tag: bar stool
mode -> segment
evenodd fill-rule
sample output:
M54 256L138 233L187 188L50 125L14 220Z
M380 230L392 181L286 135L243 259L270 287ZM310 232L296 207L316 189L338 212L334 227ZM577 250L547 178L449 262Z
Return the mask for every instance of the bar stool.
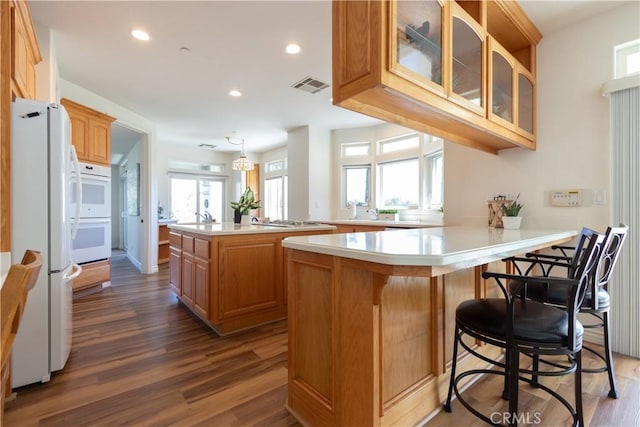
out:
M520 372L535 375L563 375L574 373L574 387L575 409L564 397L540 383L539 388L550 394L567 408L574 420L574 425L584 426L582 406L581 371L581 358L583 327L577 319L577 315L587 290L589 279L597 267L605 236L595 233L590 236L584 236L585 249L581 251L577 267L568 278L538 277L486 272L481 275L485 279L493 278L505 298L478 299L465 301L457 306L452 367L448 394L444 407L445 411L452 412L451 400L454 392L461 404L476 416L489 424L496 425L495 421L473 408L464 398L458 389L459 381L471 375L482 374L500 375L505 377L506 393L509 402L508 417L509 425L518 425L518 380L533 383L531 379L520 376ZM551 372L543 372L519 368L519 357L521 353L543 355L565 355L570 357L571 364L568 368ZM568 299L562 308L527 299L527 287L535 283L548 283L569 288ZM472 355L501 369L474 369L456 374L457 357L459 344ZM505 355L504 363L492 360L474 350L463 341L464 334L504 349ZM508 284L511 280L520 283L515 292L509 292Z
M584 328L603 328L604 353L602 354L586 345L582 347L604 361L604 366L596 368L583 368L583 372L592 373L607 372L609 377L610 389L608 396L614 399L618 397L610 344L610 325L609 321L610 299L608 287L613 271L618 259L628 232L628 226L621 224L616 227L608 227L605 233L605 240L597 270L590 279L583 303L580 307L580 313L586 313L597 319L597 323L583 324ZM569 274L575 267L576 260L583 249L583 236L593 234L593 230L583 228L581 238L575 247L567 246L553 246L552 248L560 251L562 255L528 253L525 258L512 257L507 260L514 262L517 272L522 273L520 263L528 261L529 265L524 275L529 275L537 266L544 277L548 277L556 267L566 267ZM531 283L527 289L527 297L535 300L562 307L567 299L567 288L551 286L547 283ZM539 357L534 356L534 371L539 367ZM544 361L541 362L557 367L562 366L557 364ZM511 291L518 283L514 282L509 284ZM533 379L536 384L538 380L534 375Z

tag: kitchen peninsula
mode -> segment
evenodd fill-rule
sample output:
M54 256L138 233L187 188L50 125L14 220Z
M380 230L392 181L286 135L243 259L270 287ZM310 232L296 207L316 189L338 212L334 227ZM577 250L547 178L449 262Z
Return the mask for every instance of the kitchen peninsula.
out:
M287 409L305 425L365 425L370 426L415 425L440 408L445 397L451 363L456 306L468 299L496 296L500 293L498 287L480 278L485 270L504 271L508 268L500 259L570 241L577 233L573 230L507 230L485 227L464 227L460 226L287 238L284 242L289 294L289 369ZM461 371L480 364L462 353L458 362ZM480 349L488 358L500 358L500 350L488 345Z
M221 335L284 318L287 314L287 291L285 285L285 266L281 242L285 237L332 233L336 227L322 224L311 224L279 226L275 225L236 225L232 223L214 223L210 224L169 224L169 246L170 286L184 305Z

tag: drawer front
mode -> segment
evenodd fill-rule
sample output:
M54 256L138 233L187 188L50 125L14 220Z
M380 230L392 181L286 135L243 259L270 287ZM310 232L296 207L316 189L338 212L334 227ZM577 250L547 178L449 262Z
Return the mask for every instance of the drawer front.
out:
M196 238L195 241L195 255L198 257L208 260L210 256L210 252L209 250L210 246L209 241L201 239Z
M194 237L182 235L182 247L183 251L186 251L192 253L194 252Z
M169 234L169 238L170 246L179 249L183 248L182 247L182 237L179 233L170 232Z

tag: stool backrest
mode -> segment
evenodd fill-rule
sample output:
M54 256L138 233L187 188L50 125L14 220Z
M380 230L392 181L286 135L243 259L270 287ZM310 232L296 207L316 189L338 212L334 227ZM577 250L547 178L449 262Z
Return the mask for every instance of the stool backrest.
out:
M624 223L616 227L608 227L605 233L605 240L601 254L597 270L595 273L591 291L595 297L591 298L593 309L598 309L598 298L596 296L599 288L601 287L607 290L610 279L620 254L629 229Z

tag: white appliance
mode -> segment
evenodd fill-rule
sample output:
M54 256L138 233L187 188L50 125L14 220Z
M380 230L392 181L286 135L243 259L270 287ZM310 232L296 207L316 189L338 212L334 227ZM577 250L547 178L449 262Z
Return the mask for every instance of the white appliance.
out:
M73 261L80 264L104 260L111 257L111 167L79 162L79 174L72 174L72 183L75 183L78 176L80 177L80 185L71 185L71 211L74 219L78 216L75 212L79 212L79 226L76 237L72 243L72 251L71 256ZM81 193L81 200L76 196Z
M71 280L79 275L82 269L71 261L71 240L80 222L71 220L69 197L72 171L79 166L70 138L70 123L67 113L61 105L21 99L16 99L12 105L12 173L11 177L12 193L12 263L19 263L26 249L39 250L43 256L43 265L34 288L30 291L18 334L12 352L12 386L17 387L32 383L49 381L51 372L64 368L71 350L72 295Z
M80 162L79 167L81 182L80 186L82 198L80 205L80 218L110 218L111 214L111 169L106 166L94 165L86 163ZM71 192L71 213L75 212L78 199L76 192L76 187L72 185ZM77 181L75 172L72 176L72 182Z
M77 234L72 243L72 247L71 256L73 261L80 264L107 259L111 256L111 218L80 218Z

